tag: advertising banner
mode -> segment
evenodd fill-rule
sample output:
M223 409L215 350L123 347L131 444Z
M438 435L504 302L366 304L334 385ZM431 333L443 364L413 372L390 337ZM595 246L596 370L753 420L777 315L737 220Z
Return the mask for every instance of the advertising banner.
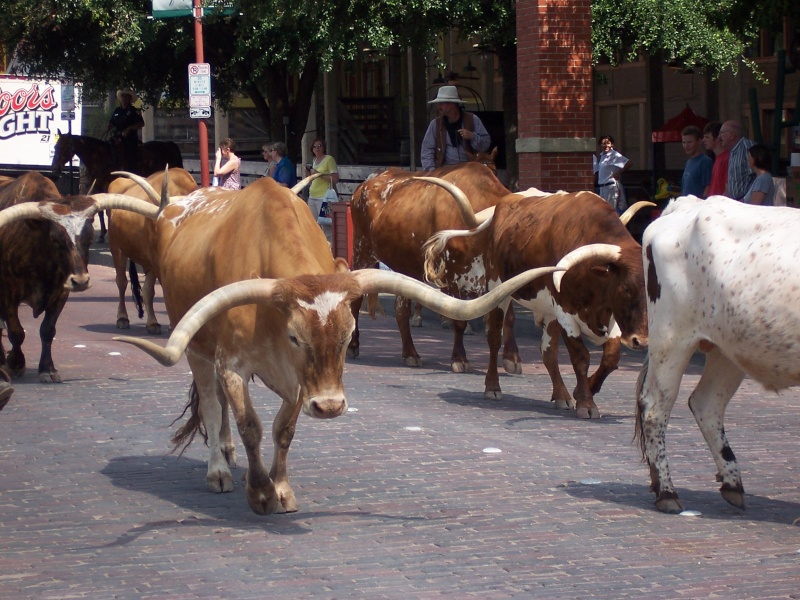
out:
M16 77L0 75L0 166L33 168L39 170L49 170L51 164L58 133L70 131L74 134L80 134L81 114L81 106L76 94L65 96L74 101L66 107L62 107L62 85L59 81L48 82ZM74 164L79 164L76 158Z

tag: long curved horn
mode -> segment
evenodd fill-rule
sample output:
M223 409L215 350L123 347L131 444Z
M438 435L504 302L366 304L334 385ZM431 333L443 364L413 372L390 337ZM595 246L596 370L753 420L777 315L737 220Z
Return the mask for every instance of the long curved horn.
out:
M654 203L649 201L639 201L634 204L627 209L620 217L620 219L623 225L627 225L631 218L641 209L648 206L658 206Z
M118 336L111 339L137 346L165 366L172 366L178 362L186 349L193 336L212 318L221 312L237 306L267 301L273 293L277 283L276 279L252 279L238 282L221 287L202 298L183 316L170 336L166 347L162 347L148 340L127 336Z
M157 219L159 212L159 207L145 201L121 194L99 193L90 197L94 199L98 211L102 210L117 209L128 210L142 215L151 219Z
M130 179L139 185L154 204L159 205L162 201L162 197L160 197L158 193L146 179L134 173L123 171L115 171L110 174L112 175L116 175ZM162 193L166 194L166 192L162 190Z
M7 208L0 211L0 227L8 225L17 221L28 219L46 220L48 218L42 211L43 206L52 203L44 202L24 202Z
M542 267L526 271L506 281L483 296L469 301L456 299L414 279L398 273L374 269L357 270L353 275L360 283L364 294L375 293L390 293L417 301L446 317L458 320L468 320L482 316L489 312L515 291L539 277L559 271L565 267Z
M306 177L292 187L291 190L294 194L298 194L308 185L315 179L324 175L323 173L315 173Z
M610 262L617 262L621 256L621 247L616 245L606 244L590 244L578 248L565 255L557 264L558 267L563 267L565 271L560 271L554 274L553 279L556 290L560 292L561 286L561 281L566 271L580 262L590 259L601 259Z
M459 206L462 216L469 229L473 229L482 223L478 220L468 199L462 190L450 182L440 178L423 176L419 176L411 178L415 180L425 181L439 186L451 193Z

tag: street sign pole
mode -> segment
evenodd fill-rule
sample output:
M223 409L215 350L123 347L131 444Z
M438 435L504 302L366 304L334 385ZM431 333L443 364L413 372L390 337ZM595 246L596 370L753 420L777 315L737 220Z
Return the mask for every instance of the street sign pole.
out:
M201 186L208 187L210 183L209 170L208 141L208 136L206 124L203 119L198 119L198 130L201 172ZM203 46L202 20L203 10L201 4L201 0L193 0L194 23L195 37L196 59L197 63L204 63Z

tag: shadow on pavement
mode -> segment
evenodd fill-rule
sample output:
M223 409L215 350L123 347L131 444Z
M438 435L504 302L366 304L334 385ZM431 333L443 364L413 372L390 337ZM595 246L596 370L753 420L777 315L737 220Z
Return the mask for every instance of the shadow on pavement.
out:
M726 503L716 489L705 491L677 489L680 499L685 510L691 510L701 512L701 518L728 521L735 519L769 522L790 525L800 516L800 503L786 502L756 495L746 494L745 499L747 509L742 511ZM649 508L658 514L654 503L655 497L647 485L641 485L613 482L598 482L593 480L588 483L573 481L561 486L566 493L576 498L597 500L606 503L627 506L638 509Z

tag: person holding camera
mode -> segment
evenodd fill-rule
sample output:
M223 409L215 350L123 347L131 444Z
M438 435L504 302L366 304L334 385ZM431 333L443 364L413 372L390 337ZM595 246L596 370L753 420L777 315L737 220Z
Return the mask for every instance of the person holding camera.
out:
M235 142L229 138L224 138L216 152L214 169L213 174L218 181L218 186L232 190L238 190L241 188L240 177L240 172L241 158L235 154Z
M339 178L336 161L332 156L326 154L326 148L325 141L321 138L316 138L312 143L310 149L314 157L312 163L306 165L306 174L323 173L322 177L316 178L309 187L309 199L308 203L313 216L318 220L320 216L325 217L321 212L324 202L333 200Z

